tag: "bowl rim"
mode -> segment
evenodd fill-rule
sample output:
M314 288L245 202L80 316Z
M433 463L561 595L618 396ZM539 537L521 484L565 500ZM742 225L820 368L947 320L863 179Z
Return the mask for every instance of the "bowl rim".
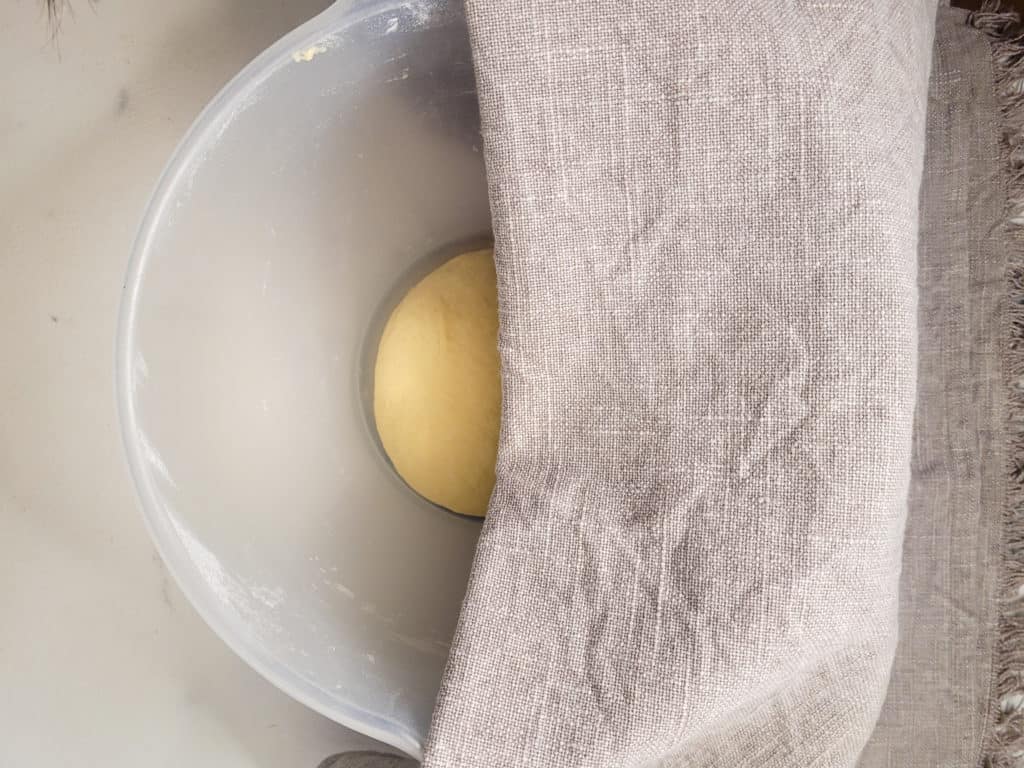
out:
M195 566L179 527L164 509L155 488L136 409L134 390L136 379L133 355L140 290L155 233L166 214L170 199L189 170L202 161L203 154L211 149L236 116L257 100L267 79L284 67L306 65L300 54L315 46L335 44L333 38L350 27L378 15L410 8L409 0L339 0L268 47L234 76L204 107L171 154L147 202L133 242L121 294L115 349L115 394L123 447L147 531L159 554L180 589L213 632L250 667L284 693L331 720L398 749L416 759L422 760L422 741L426 736L382 715L367 710L335 691L329 691L273 658L254 642L245 625L224 613L213 591Z

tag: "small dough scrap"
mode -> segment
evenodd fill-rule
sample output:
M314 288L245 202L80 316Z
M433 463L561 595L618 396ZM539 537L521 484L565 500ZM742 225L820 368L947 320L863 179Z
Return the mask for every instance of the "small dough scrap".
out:
M500 367L497 346L498 322L496 272L491 249L460 254L430 273L405 295L387 321L379 345L375 367L374 410L377 429L384 448L399 475L421 496L456 513L484 517L493 488L501 411Z

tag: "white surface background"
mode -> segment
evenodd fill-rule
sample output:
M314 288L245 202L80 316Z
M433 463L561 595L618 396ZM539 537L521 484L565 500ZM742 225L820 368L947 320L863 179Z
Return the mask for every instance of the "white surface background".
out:
M97 0L95 7L79 0L53 42L39 0L4 0L0 5L0 766L313 767L332 752L368 746L368 742L293 702L249 670L200 620L167 576L145 532L121 448L114 393L114 338L122 281L136 224L162 166L199 110L230 77L267 45L327 5L325 0Z

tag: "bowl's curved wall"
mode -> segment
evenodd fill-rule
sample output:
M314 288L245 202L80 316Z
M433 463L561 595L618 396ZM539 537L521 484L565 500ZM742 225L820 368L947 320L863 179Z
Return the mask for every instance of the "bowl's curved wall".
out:
M422 269L426 256L487 234L490 226L469 47L462 15L442 2L376 3L333 7L274 46L243 71L206 109L169 163L144 217L127 279L118 346L119 403L127 453L151 531L170 569L204 618L248 662L282 689L335 720L417 755L426 730L480 526L427 505L395 478L376 446L365 408L367 359L372 359L373 328L395 287Z

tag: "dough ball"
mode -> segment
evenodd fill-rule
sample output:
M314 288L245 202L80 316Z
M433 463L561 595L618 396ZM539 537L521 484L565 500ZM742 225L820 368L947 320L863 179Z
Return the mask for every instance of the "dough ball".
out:
M382 445L401 478L423 497L453 512L484 517L495 480L495 467L501 410L501 390L497 335L498 324L496 273L491 249L461 254L430 273L404 296L386 323L378 349L374 385L374 414Z

